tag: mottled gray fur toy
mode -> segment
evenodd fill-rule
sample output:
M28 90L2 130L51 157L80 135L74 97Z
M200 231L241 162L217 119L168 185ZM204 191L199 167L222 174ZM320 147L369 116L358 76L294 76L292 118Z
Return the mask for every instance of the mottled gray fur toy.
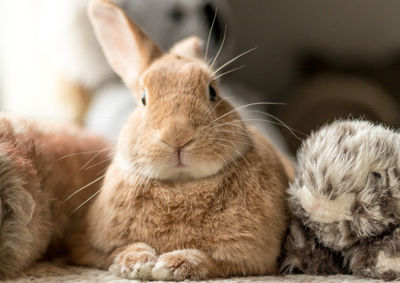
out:
M293 216L283 254L281 266L281 273L302 272L312 274L352 273L357 275L388 280L400 278L400 135L387 128L364 121L337 121L312 134L303 144L298 153L298 165L296 178L289 188L289 206Z
M321 245L316 238L314 232L303 226L299 219L293 218L290 223L288 232L283 252L284 256L283 261L280 265L280 272L285 274L296 273L312 274L325 275L343 273L347 274L349 272L345 266L343 266L343 257L340 252L336 252Z

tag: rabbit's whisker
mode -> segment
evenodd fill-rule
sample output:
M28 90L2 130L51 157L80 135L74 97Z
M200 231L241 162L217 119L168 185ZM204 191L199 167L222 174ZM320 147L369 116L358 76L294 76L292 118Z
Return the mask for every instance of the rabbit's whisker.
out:
M143 168L144 168L148 170L146 171L150 171L147 169L149 167L145 164L141 164L140 169L142 171L138 171L140 172L139 179L136 183L135 181L134 196L133 198L135 201L139 193L144 191L147 183L149 182L150 178L144 175ZM154 170L150 170L152 172Z
M266 119L250 119L252 118L246 119L246 118L241 120L246 121L254 121L267 122L273 124L279 125L287 129L296 139L301 140L303 140L297 135L296 135L292 128L287 125L282 121L280 119L276 118L277 122ZM272 117L270 118L275 118L273 117Z
M211 70L212 69L220 53L221 52L225 42L227 29L227 25L225 25L224 33L222 41L219 49L218 50L218 51L215 56L210 66Z
M76 156L81 155L93 153L95 153L99 152L99 150L95 150L93 151L89 151L74 153L66 155L65 155L57 159L56 158L56 162L64 159L67 158ZM100 151L111 150L110 148L103 148L105 149L101 149Z
M204 59L207 60L209 48L210 41L212 33L216 19L218 11L218 10L217 6L216 8L213 20L208 34L206 49Z
M234 68L223 73L219 74L215 77L212 79L216 80L228 74L241 69L245 67L245 65L241 65L241 66Z
M222 145L223 145L227 148L230 148L236 151L243 159L247 164L248 166L249 171L251 174L253 178L252 180L256 180L257 179L254 174L254 170L251 169L252 167L249 162L244 156L243 154L236 150L235 145L232 143L231 142L232 146L230 146L226 144L218 143Z
M232 173L238 177L240 176L238 170L236 166L231 164L230 161L234 161L233 157L229 154L227 155L231 157L228 159L224 158L224 157L217 153L214 153L223 160L225 164L229 164L230 168L232 168ZM223 196L220 196L224 199L226 199L226 194L227 196L228 192L227 190L222 190L223 192ZM222 177L218 174L216 175L220 183L223 181ZM227 153L223 144L223 147L219 149L221 149L223 153ZM215 164L215 161L214 162Z
M242 121L239 121L235 122L231 122L214 125L214 126L210 128L217 132L219 131L226 130L231 130L232 133L239 134L239 133L243 135L248 136L248 132L247 134L248 129L244 125L238 124ZM244 131L245 133L241 133ZM242 129L243 131L241 131ZM236 129L237 128L239 129Z
M245 160L249 167L250 167L250 164L240 151L237 150L235 146L235 145L236 144L231 141L227 139L219 138L217 138L213 140L219 144L224 145L226 147L228 147L235 151L237 153ZM229 142L232 146L218 142L218 141ZM245 144L249 145L253 145L251 144L245 143Z
M242 131L237 131L229 130L222 128L223 129L218 129L218 132L221 132L232 133L236 135L236 134L241 135L244 137L249 138L249 135L246 133L240 132Z
M231 59L221 66L216 70L214 72L212 75L213 76L215 75L221 70L238 59L243 56L253 51L259 47L255 47L253 48L248 50L238 55ZM212 68L212 65L211 66Z
M84 205L96 196L104 187L102 187L98 190L91 196L77 207L72 211L70 215L71 215L81 208Z
M223 98L221 97L220 101L214 105L214 107L209 111L207 111L209 112L204 114L207 115L207 114L209 115L205 117L210 117L213 113L213 112L218 106L219 105L224 101L227 99L232 98L234 97L232 96L228 96L230 97L225 97Z
M224 126L228 126L237 127L242 129L246 131L248 130L246 126L244 126L243 121L239 119L238 119L227 122L221 123L216 123L209 128L213 129L217 129L220 128Z
M98 176L104 173L108 168L107 165L105 168L99 171L96 175L97 176Z
M234 161L232 157L231 157L228 159L224 158L224 157L217 153L213 153L223 160L224 164L228 164L231 162L229 161ZM217 178L221 181L220 182L222 181L222 177L220 176L218 175L220 174L217 174L215 175L219 177ZM211 161L214 163L216 163L216 161ZM235 170L235 174L237 174L236 172ZM225 152L227 151L222 151ZM208 160L207 162L209 162Z
M247 111L250 113L258 113L269 117L274 119L278 119L277 117L269 113L261 111L253 110ZM307 134L301 131L295 129L291 127L290 127L286 124L287 127L293 131L300 134L305 136L305 137L309 136ZM282 126L283 126L283 125L279 123L275 123ZM272 120L271 122L273 122Z
M222 115L214 120L210 122L210 124L215 122L224 117L232 113L233 113L238 110L252 106L259 105L284 105L284 103L274 102L258 102L254 103L251 103L237 107L234 109Z
M240 120L235 120L228 122L220 124L215 125L210 128L212 128L217 129L224 126L231 125L235 125L236 127L240 127L244 129L246 129L244 126L238 125L235 123L253 121L268 122L268 123L281 126L285 128L297 139L301 140L301 138L297 136L294 132L298 132L301 134L305 135L305 134L290 127L280 120L278 122L271 120L267 119L243 118ZM268 116L270 114L262 112L263 113Z
M256 143L252 144L246 143L242 141L238 141L238 143L245 144L251 146L253 146L259 149L265 149L266 147L266 145L260 143ZM245 137L249 138L249 135L241 132L232 131L223 129L221 129L217 130L224 133L228 133L239 134Z
M83 169L83 171L97 166L106 162L108 162L112 160L112 158L108 158L108 159L103 160L99 162L89 166Z
M216 155L221 158L224 162L225 164L229 164L231 162L229 161L234 161L233 157L225 150L225 145L221 144L222 145L224 145L218 149L222 151L222 153L223 153L228 155L228 159L226 158L225 158L219 154L217 153L213 153ZM207 160L207 162L209 161L211 160ZM220 144L219 142L218 144Z
M216 141L215 141L216 143L221 145L223 149L227 149L228 150L229 148L237 152L243 159L247 164L251 174L253 178L253 180L256 180L253 170L250 169L251 167L250 163L248 161L243 155L243 154L236 150L236 149L233 143L232 142L232 146L230 146L226 144ZM231 161L235 161L234 160L231 156ZM224 140L227 141L229 140Z
M221 141L225 141L230 143L234 145L236 144L230 140L218 137L217 138L213 138L213 141L219 140ZM246 142L242 141L235 141L238 143L250 146L254 146L252 145L254 144Z
M97 182L103 178L104 178L106 174L103 174L103 175L99 177L82 187L75 191L71 194L65 199L60 202L65 202L72 198L75 195L91 185Z
M91 159L80 168L80 172L81 171L87 166L98 156L102 153L107 150L110 150L107 148L102 150L101 150L96 153Z

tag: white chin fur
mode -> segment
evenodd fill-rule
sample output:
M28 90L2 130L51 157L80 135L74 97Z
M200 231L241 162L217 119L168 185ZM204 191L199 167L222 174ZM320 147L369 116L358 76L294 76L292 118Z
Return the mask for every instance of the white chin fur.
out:
M139 174L148 178L153 178L163 180L190 179L195 179L207 177L216 174L220 170L226 165L224 161L220 160L216 160L212 162L191 162L190 166L181 167L167 166L163 168L157 170L152 166L148 166L137 171L137 168L133 167L131 163L128 159L124 157L122 153L118 152L115 157L115 161L119 166L122 169L127 172Z

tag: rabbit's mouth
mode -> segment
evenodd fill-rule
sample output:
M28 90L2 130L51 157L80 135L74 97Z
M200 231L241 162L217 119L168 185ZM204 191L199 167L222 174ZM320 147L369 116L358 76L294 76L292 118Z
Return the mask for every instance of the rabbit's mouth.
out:
M183 156L183 149L180 147L179 146L177 150L176 154L177 152L177 157L178 161L176 165L175 166L179 168L182 168L186 166L183 162L182 160Z
M175 167L180 168L184 168L188 165L186 165L180 161L175 165Z

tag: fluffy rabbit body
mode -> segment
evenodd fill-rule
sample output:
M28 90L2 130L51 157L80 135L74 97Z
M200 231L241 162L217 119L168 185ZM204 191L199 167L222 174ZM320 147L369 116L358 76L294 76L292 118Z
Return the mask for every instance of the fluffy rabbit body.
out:
M255 131L247 128L230 104L219 97L214 71L204 62L200 40L193 37L179 42L167 53L163 53L116 5L104 0L91 1L89 13L99 40L111 65L135 94L141 106L132 113L120 135L115 157L108 170L101 192L89 211L84 233L75 242L80 243L70 257L75 263L106 268L123 277L139 279L169 280L198 279L236 275L251 275L272 274L276 272L277 261L287 224L287 211L285 193L288 177L278 154L268 141Z
M84 206L70 217L71 212L94 193L98 188L98 183L93 184L64 202L76 190L90 183L97 178L97 174L107 166L108 160L108 152L102 151L107 145L103 140L76 128L29 121L9 115L1 114L0 119L0 256L0 279L16 277L21 271L43 255L51 243L54 251L62 247L63 237L73 232L72 223L78 220L85 210ZM90 161L97 165L86 169L81 168Z
M398 225L400 224L399 202L400 196L399 170L400 158L400 136L392 130L364 121L338 121L312 134L303 144L298 154L298 165L296 178L289 188L289 207L295 219L290 226L290 232L284 250L284 257L281 269L290 272L294 270L316 274L324 273L347 272L363 276L385 279L394 279L400 277L400 241ZM316 243L319 247L318 252L311 253ZM310 254L306 256L298 252L308 250ZM322 260L322 258L336 259L328 262ZM310 265L311 258L314 264Z

